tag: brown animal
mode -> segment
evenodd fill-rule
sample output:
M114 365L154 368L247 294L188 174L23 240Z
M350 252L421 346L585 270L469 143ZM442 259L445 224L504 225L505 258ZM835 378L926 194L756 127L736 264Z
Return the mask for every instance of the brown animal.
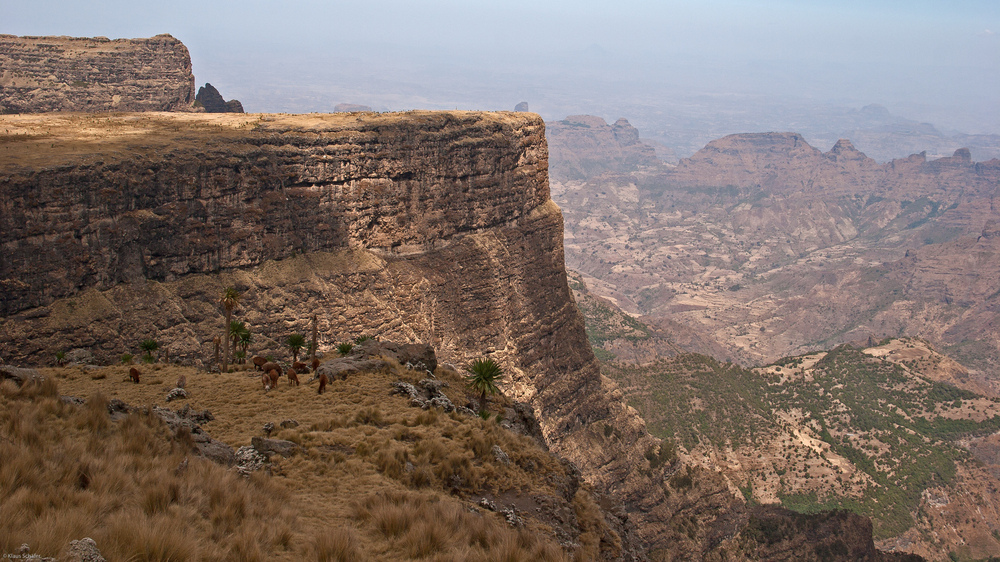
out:
M312 371L315 372L318 368L320 364L320 362L318 358L313 358L311 364Z
M185 388L186 384L186 376L183 374L181 374L178 379L176 385L177 388Z
M298 380L296 369L292 368L289 368L286 373L289 380L290 385L294 384L295 386L299 386L299 378Z
M271 386L271 379L267 373L262 372L261 377L263 388L266 391L270 390Z
M276 370L279 374L282 372L282 368L278 364L274 362L269 361L262 364L262 370L264 373L268 373L272 370Z
M140 381L140 372L136 367L131 367L129 371L129 376L132 382L138 384Z
M305 363L296 361L292 364L292 368L298 373L303 373L307 371L309 367Z
M322 394L327 386L329 380L327 375L324 373L319 375L319 385L318 394Z
M262 367L269 362L265 357L257 356L253 356L252 360L255 370L259 369L263 370ZM264 372L268 372L265 369Z
M272 389L277 387L278 380L280 376L280 370L273 369L268 372L268 376L270 380Z

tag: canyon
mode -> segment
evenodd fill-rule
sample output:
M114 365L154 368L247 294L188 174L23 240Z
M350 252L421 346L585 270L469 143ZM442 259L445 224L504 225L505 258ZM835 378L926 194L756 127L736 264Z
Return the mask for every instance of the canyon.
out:
M579 174L552 175L553 198L565 212L567 265L582 274L593 291L650 324L661 324L678 337L717 342L695 349L747 364L769 363L783 356L834 347L840 343L905 335L925 337L975 370L974 377L997 372L1000 344L993 322L998 281L995 198L1000 181L1000 161L972 162L968 150L957 150L953 156L929 161L922 153L880 165L841 139L825 154L794 133L735 134L712 142L675 166L648 162L625 170L611 162L582 178ZM605 154L628 149L607 139L613 127L602 121L593 126L597 150L551 129L552 154L570 151Z
M785 515L748 510L745 500L717 471L676 456L655 437L612 379L603 375L586 337L584 322L568 285L563 259L561 213L549 197L544 122L526 113L411 112L400 114L269 115L183 113L43 114L0 117L0 193L3 206L2 307L0 357L5 364L50 365L59 350L88 355L93 363L112 364L146 338L158 340L164 360L207 369L225 316L218 300L227 286L242 294L237 314L254 332L253 353L283 355L282 338L293 332L307 333L313 314L318 318L320 353L330 353L339 343L365 334L393 341L431 343L441 361L460 365L484 355L503 364L505 394L530 406L551 451L573 462L589 485L609 498L602 508L621 530L619 556L645 552L655 559L713 559L749 556L767 546L742 531ZM875 553L862 517L854 516L836 522L828 536L793 539L801 550L834 540L841 528L860 535L856 552Z
M284 356L283 341L290 333L308 333L315 315L320 330L319 353L332 355L339 343L367 335L390 341L430 343L441 361L459 366L486 355L504 367L503 392L532 409L549 450L569 460L602 498L599 508L612 525L601 554L609 559L708 560L839 556L843 559L907 559L875 550L870 521L856 514L805 516L759 506L739 488L740 479L698 456L700 452L651 435L633 399L645 391L618 387L634 382L603 369L593 351L643 362L694 348L764 358L764 336L744 347L732 346L711 329L687 325L698 304L656 301L672 289L661 284L637 298L631 285L603 273L636 273L627 262L635 240L610 235L633 202L650 211L640 191L667 176L687 196L709 206L744 189L759 194L761 177L773 193L794 194L826 181L832 193L845 197L855 179L879 176L878 167L845 144L823 155L792 134L730 137L676 167L664 166L625 119L610 126L597 118L572 117L551 127L554 185L569 222L550 196L546 126L537 115L524 113L430 112L285 115L192 113L189 96L176 105L148 105L131 109L176 109L172 112L23 114L0 116L0 362L21 365L51 365L60 351L105 366L132 352L143 338L158 341L163 360L207 371L213 364L214 342L225 320L219 297L230 286L242 295L236 314L254 331L253 353ZM897 229L905 242L936 233L919 228L942 213L982 215L979 197L989 191L994 171L961 152L947 162L912 159L912 167L931 170L927 200L908 201L926 222ZM649 305L649 327L621 313L618 328L657 335L652 344L610 337L594 349L582 316L584 283L633 314ZM693 301L720 288L744 296L719 265L704 269L704 255L689 256L685 268L702 267ZM834 221L832 228L796 236L796 250L851 237L848 228ZM604 270L610 256L597 257L600 268L587 268L580 249L590 242L618 252L618 262ZM965 200L936 187L943 176L965 187L971 166L982 177ZM763 249L752 262L788 264L789 252ZM34 100L12 110L83 109ZM816 171L771 172L805 157ZM892 213L892 204L874 200L876 223ZM700 187L707 170L728 174L712 178L725 189ZM947 232L944 241L968 243L969 234ZM584 273L567 282L566 258ZM66 92L65 84L51 80L40 91ZM2 100L22 100L22 90L4 90ZM190 71L186 49L172 66ZM583 217L577 203L591 205L592 217ZM591 200L585 192L596 185L605 189ZM766 228L776 238L787 224ZM149 41L172 45L171 38L160 36ZM797 346L815 345L810 333Z

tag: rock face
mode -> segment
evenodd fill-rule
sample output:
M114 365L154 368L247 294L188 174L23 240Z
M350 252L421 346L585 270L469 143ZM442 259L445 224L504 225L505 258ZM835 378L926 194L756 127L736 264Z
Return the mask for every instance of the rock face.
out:
M598 489L608 491L650 544L661 540L671 514L658 511L664 495L662 467L647 472L634 470L655 442L610 380L602 378L565 279L560 211L549 198L544 124L538 116L524 113L414 112L404 114L273 116L178 114L36 116L0 117L5 130L0 152L11 156L0 164L2 319L0 323L0 358L26 363L46 362L58 348L89 346L105 362L134 347L136 338L155 337L175 360L194 363L213 357L212 339L225 319L217 303L224 287L234 286L244 295L236 312L265 346L295 330L308 334L312 314L318 315L321 352L364 333L399 342L430 342L440 360L463 365L476 356L490 355L505 365L505 392L532 406L550 449L572 460ZM602 427L615 428L616 439L606 439Z
M237 99L226 101L214 86L207 82L203 87L199 88L195 100L201 104L207 113L244 113L242 104Z
M550 122L548 136L550 151L552 155L552 176L560 179L579 180L604 173L624 173L643 166L655 167L660 165L653 148L640 142L638 132L624 117L609 126L602 118L588 115L567 116L563 121Z
M0 35L0 113L37 113L71 111L83 112L106 111L189 111L194 100L194 80L189 52L179 40L165 34L150 38L109 40L105 38L31 37Z

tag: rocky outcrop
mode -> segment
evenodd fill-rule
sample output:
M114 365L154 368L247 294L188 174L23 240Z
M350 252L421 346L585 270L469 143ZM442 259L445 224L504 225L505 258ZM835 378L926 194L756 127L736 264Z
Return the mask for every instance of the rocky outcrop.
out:
M548 134L549 146L552 156L551 173L553 177L562 180L581 180L604 173L625 173L642 166L656 167L661 164L652 147L640 142L638 131L623 117L610 126L602 118L588 115L577 115L548 123Z
M207 113L244 113L243 107L239 100L232 100L226 101L214 86L207 82L203 87L199 88L195 101L201 104Z
M189 52L179 40L165 34L143 39L125 39L53 37L22 37L0 34L0 113L22 113L118 111L189 111L194 101L194 80Z

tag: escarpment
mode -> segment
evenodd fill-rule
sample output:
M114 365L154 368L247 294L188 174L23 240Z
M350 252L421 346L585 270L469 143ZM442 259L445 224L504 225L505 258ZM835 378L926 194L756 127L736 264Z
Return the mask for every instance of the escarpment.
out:
M69 111L191 111L194 100L194 79L189 51L181 42L170 35L162 34L151 38L125 39L54 37L22 37L0 34L0 113L39 113Z
M442 360L460 365L485 354L500 360L509 376L505 391L534 408L550 448L577 464L586 478L626 507L618 514L650 545L662 540L671 514L663 512L665 466L635 470L650 463L642 456L657 444L611 382L601 377L567 284L563 260L561 212L549 198L544 124L537 116L522 113L416 112L402 114L306 115L158 114L1 116L0 162L2 319L0 323L0 361L12 363L47 364L58 350L87 347L99 361L113 361L143 338L156 338L169 359L196 364L209 362L224 317L218 298L229 285L242 293L238 316L254 329L254 351L273 349L290 332L308 333L312 314L318 317L321 352L360 334L433 344ZM633 548L624 536L623 553Z

